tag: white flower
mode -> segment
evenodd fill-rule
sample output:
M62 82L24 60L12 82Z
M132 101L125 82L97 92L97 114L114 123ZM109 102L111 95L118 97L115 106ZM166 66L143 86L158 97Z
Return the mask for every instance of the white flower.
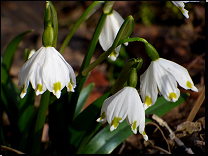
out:
M137 132L137 128L139 125L139 131L143 136L145 140L148 140L148 137L145 132L145 112L139 95L136 89L132 87L124 87L124 88L105 100L101 109L101 117L97 119L97 123L98 122L104 123L107 122L111 125L110 130L112 131L117 128L118 124L121 123L126 117L127 123L132 126L131 127L132 131L136 134Z
M104 25L100 34L99 39L100 44L104 51L107 51L112 45L120 28L124 21L124 20L119 14L119 13L114 10L113 10L111 14L107 15ZM109 57L112 61L115 61L119 54L119 53L121 46L118 46L115 50L115 51L110 54ZM123 43L127 46L129 44L127 43Z
M144 108L145 110L156 102L158 94L158 92L163 95L163 96L167 101L171 101L173 102L177 101L180 95L180 91L177 87L177 81L179 85L185 89L190 89L194 91L198 92L198 90L194 85L192 80L187 70L183 67L171 61L161 58L158 59L152 62L146 71L141 75L140 80L140 92L142 99L144 102Z
M19 79L19 85L24 88L23 89L21 94L19 95L22 99L26 94L29 83L30 81L31 83L33 88L36 92L36 96L37 95L44 93L47 89L51 92L58 98L60 98L61 92L62 89L66 86L68 91L70 91L74 92L74 88L76 87L76 83L75 74L72 68L65 60L61 54L53 47L41 47L38 51L34 53L24 65L23 65L19 71L18 75Z
M179 8L183 15L187 18L189 18L188 11L183 7L185 7L184 3L190 2L188 1L172 1L172 2L175 6Z

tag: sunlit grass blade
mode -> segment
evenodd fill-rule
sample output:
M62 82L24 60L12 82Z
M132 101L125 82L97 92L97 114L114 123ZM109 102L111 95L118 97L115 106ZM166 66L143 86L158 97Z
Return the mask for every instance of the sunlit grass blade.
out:
M128 125L126 121L121 122L119 125L115 130L111 132L110 130L110 126L108 125L105 127L94 136L88 143L85 147L82 152L82 154L108 154L110 153L127 138L134 133L131 131L131 127ZM163 115L175 107L180 104L187 99L189 95L185 93L181 93L181 95L178 100L175 103L166 101L163 97L159 97L156 103L152 106L146 110L146 114L155 114L159 116L161 116ZM147 122L151 121L149 119L145 121Z

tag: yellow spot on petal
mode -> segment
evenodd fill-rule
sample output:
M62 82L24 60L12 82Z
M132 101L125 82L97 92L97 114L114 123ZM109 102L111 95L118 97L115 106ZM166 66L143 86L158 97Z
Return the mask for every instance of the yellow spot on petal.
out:
M71 78L70 81L70 82L72 85L73 87L74 84Z
M117 54L115 50L112 52L111 53L109 56L111 57L112 56L116 57Z
M117 127L120 120L122 120L122 118L114 117L114 118L111 123L111 127L113 124L115 128Z
M100 120L105 119L106 116L105 111L103 111L101 116L100 119Z
M137 121L134 121L133 124L133 130L137 129L136 128L136 125Z
M25 84L23 84L23 86L22 93L26 93L25 86Z
M71 83L69 82L68 88L71 90L73 90Z
M172 92L169 94L169 98L172 102L173 97L174 98L176 99L177 97L176 93Z
M142 135L146 135L145 129L142 134Z
M145 98L145 102L147 105L148 107L151 103L152 105L152 102L151 98L147 95Z
M191 81L187 81L186 85L188 86L186 87L192 88L193 85L189 82Z
M54 83L53 91L54 90L55 91L55 93L59 90L60 92L61 88L61 82L58 82Z
M38 89L40 93L42 90L42 85L40 84L37 85L37 91Z

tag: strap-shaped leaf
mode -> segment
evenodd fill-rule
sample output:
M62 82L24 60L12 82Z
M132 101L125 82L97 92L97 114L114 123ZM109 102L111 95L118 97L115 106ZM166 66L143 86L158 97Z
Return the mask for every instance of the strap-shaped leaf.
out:
M33 113L34 107L35 93L31 85L32 84L30 84L27 90L27 93L23 99L20 99L18 107L18 125L21 133L25 129L27 125L29 120Z
M91 104L75 118L74 122L73 123L69 128L69 133L71 134L70 138L70 142L69 151L71 151L71 153L76 153L77 150L79 146L80 142L85 134L88 130L89 128L92 129L92 127L89 127L94 123L96 123L96 118L98 118L99 117L100 109L102 105L102 104L106 98L110 95L110 92L108 92L102 96L95 101Z
M81 91L81 92L78 100L75 112L74 117L75 118L79 115L83 108L85 103L87 100L91 92L95 85L96 84L92 83L88 85Z
M33 31L34 30L31 30L27 31L23 33L22 33L14 38L7 47L5 52L3 56L3 59L1 67L1 82L8 83L9 73L11 66L14 55L17 48L19 44L25 35Z
M121 122L119 125L115 130L111 132L110 130L110 126L108 125L105 127L98 133L93 137L85 147L82 152L82 154L108 154L110 153L127 138L134 133L131 131L131 127L126 123L126 121ZM159 116L161 116L163 115L175 107L180 104L185 100L187 99L189 95L185 93L181 93L180 97L179 98L175 103L166 101L162 96L158 98L157 102L152 106L146 110L146 114L155 114ZM146 122L148 121L147 119Z

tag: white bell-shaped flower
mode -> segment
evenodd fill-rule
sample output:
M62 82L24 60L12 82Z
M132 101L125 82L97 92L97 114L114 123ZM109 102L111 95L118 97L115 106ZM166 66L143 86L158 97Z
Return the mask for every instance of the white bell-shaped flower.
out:
M107 51L112 45L120 28L124 21L124 20L120 15L119 13L114 10L112 10L112 13L108 15L107 16L104 25L100 34L99 39L100 44L104 51ZM115 51L110 54L109 57L112 61L115 61L119 54L119 53L121 46L118 46L115 50ZM128 43L124 43L124 45L128 46Z
M143 136L145 140L148 140L148 137L145 132L145 112L139 95L136 89L132 87L125 87L119 91L105 100L101 109L101 117L97 119L97 123L98 122L104 123L107 122L111 125L110 130L112 131L117 128L118 124L121 123L126 117L127 122L131 127L132 131L136 134L137 132L137 128L139 125L139 131Z
M185 6L184 2L185 3L190 2L188 1L172 1L172 2L175 6L179 8L179 9L186 18L189 18L188 12L189 11L184 8Z
M26 94L29 83L30 82L37 95L44 93L47 89L51 92L58 98L60 98L61 92L61 91L65 86L67 87L67 91L71 91L74 92L74 88L76 87L76 81L75 74L72 68L65 60L61 54L53 47L41 47L38 51L33 54L21 68L19 71L18 75L19 79L19 85L23 88L20 97L23 98Z
M194 91L198 92L198 90L194 85L192 80L187 70L183 67L171 61L161 58L158 59L154 61L152 61L148 68L140 77L140 92L142 99L144 102L144 109L146 110L148 107L153 105L156 101L157 100L158 92L163 95L163 96L167 101L171 101L173 102L177 101L180 95L180 91L177 87L177 81L179 85L185 89L190 89Z

